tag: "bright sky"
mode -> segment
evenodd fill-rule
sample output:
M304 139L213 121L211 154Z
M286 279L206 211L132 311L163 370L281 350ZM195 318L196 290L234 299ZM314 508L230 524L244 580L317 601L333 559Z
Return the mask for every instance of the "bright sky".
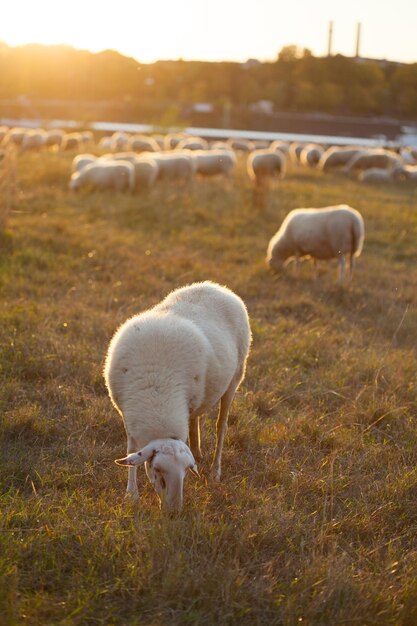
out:
M28 43L63 44L95 52L106 49L113 49L146 63L160 59L219 60L245 61L249 58L272 61L284 45L294 44L311 49L315 56L326 55L329 21L333 22L333 52L350 56L354 55L357 21L362 23L361 56L417 63L417 0L307 0L111 0L10 0L1 4L0 40L12 46Z

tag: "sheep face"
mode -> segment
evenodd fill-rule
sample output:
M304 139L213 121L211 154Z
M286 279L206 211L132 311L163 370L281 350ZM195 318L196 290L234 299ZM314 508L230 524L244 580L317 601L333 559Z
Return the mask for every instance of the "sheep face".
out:
M145 463L146 473L160 500L162 509L170 513L176 513L181 510L183 502L183 486L185 475L189 469L198 476L197 466L191 451L184 442L172 439L163 439L151 442L141 450L115 462L119 465L133 466Z

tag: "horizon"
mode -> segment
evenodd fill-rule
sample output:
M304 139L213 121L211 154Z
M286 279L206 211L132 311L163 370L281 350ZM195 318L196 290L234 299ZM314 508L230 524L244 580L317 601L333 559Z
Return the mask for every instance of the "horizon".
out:
M258 0L257 11L247 2L212 0L209 14L205 10L205 4L198 0L178 0L174 3L163 0L145 9L132 0L119 0L117 15L112 4L91 0L87 3L73 0L71 12L63 16L61 3L51 0L38 0L36 5L23 0L15 0L3 10L3 18L0 27L0 41L13 48L31 44L67 46L96 53L111 49L142 64L173 60L243 63L252 58L264 62L273 62L283 46L294 45L301 49L308 48L315 57L327 56L329 23L333 22L332 55L355 56L357 24L362 24L359 57L390 60L394 62L417 63L417 40L413 29L417 19L417 4L412 0L397 0L395 12L375 0L352 0L349 6L334 6L332 0L316 0L314 6L307 0L299 0L296 7L287 7L278 0ZM100 26L95 26L96 16L100 14ZM126 14L132 14L134 19L126 20Z

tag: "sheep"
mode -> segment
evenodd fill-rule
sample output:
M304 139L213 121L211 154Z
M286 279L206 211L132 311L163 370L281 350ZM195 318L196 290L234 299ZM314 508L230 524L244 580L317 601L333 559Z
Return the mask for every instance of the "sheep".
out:
M299 160L302 165L307 165L311 167L316 167L324 151L322 147L317 144L311 143L306 145L305 145L301 151L300 155Z
M98 144L98 148L101 150L105 150L107 151L111 150L112 144L112 137L110 136L104 136L99 140Z
M295 164L301 163L300 162L300 155L306 144L301 142L291 142L290 146L289 147L289 156L291 161Z
M300 208L292 210L285 218L280 228L270 241L267 250L267 262L272 269L279 270L295 258L296 264L301 257L311 257L315 264L317 260L339 258L339 282L345 278L346 261L345 256L349 255L349 277L352 278L355 259L360 255L363 247L365 229L363 219L360 213L347 205L340 205L321 208Z
M193 157L188 154L174 151L173 152L165 153L142 153L140 158L152 158L158 164L158 180L174 180L185 183L189 182L195 173L196 163L193 158Z
M21 146L21 151L26 151L39 150L45 146L46 134L44 130L40 129L32 129L27 131L24 135L22 139Z
M397 179L400 180L410 181L417 182L417 165L404 165L394 169L394 174Z
M159 169L158 165L155 159L153 153L146 153L138 154L134 152L120 152L122 153L110 154L106 154L100 157L100 160L105 160L128 161L134 166L135 176L135 188L138 192L143 189L149 189L153 187L158 177Z
M207 150L209 147L208 141L200 137L185 137L179 142L175 148L175 150Z
M276 176L281 179L285 176L286 168L286 160L285 155L277 150L263 149L261 150L254 150L248 155L247 162L247 171L251 180L255 182L257 186L261 186L273 176Z
M62 140L61 145L61 150L67 151L74 150L79 150L83 148L83 139L81 133L76 132L70 133L65 134Z
M350 174L357 170L362 170L375 167L382 168L391 168L402 163L402 159L397 153L382 149L375 149L371 150L363 150L359 151L348 161L344 170L345 174Z
M374 167L366 169L359 174L358 179L360 182L371 183L380 183L391 182L395 179L398 179L398 175L394 175L394 170L387 169Z
M119 152L128 148L129 134L119 131L113 133L111 137L110 148L111 152Z
M97 157L94 155L86 153L87 154L80 154L74 157L72 161L71 168L71 173L77 172L82 170L85 166L97 160Z
M183 138L184 140L184 133L170 133L164 136L164 144L163 146L164 150L168 151L176 148L176 147Z
M105 160L97 159L97 160L85 166L81 171L75 172L71 175L71 179L69 183L69 187L72 191L76 191L84 186L90 186L97 190L112 189L119 191L123 191L127 189L133 191L135 187L135 173L134 166L128 161Z
M286 155L289 155L290 144L288 142L281 140L275 140L270 144L269 149L273 151L278 150Z
M157 152L161 149L158 143L153 137L147 137L143 135L135 135L130 137L127 144L127 149L136 152L143 152L147 151L152 152Z
M137 466L144 463L147 475L154 487L164 508L170 512L180 511L183 499L183 482L187 469L197 473L197 462L201 461L199 416L220 403L216 428L217 440L210 476L216 481L220 481L222 449L227 427L228 413L235 393L244 377L251 336L248 314L244 303L234 292L213 282L205 281L176 289L154 307L129 319L120 327L111 340L105 362L104 377L111 400L123 419L127 435L127 456L115 462L129 467L126 494L138 498L136 476Z
M239 139L229 138L226 142L230 148L238 152L251 152L255 150L255 146L253 142L249 140L245 139Z
M11 143L17 146L20 146L27 131L27 129L20 127L14 127L10 129L4 136L2 141L2 145L7 145Z
M355 147L354 148L348 147L339 147L333 146L325 150L319 161L318 165L318 169L325 171L346 165L351 158L358 153L362 149Z
M193 157L196 163L196 174L199 174L203 176L208 176L220 174L227 176L229 176L236 163L236 156L233 151L220 149L221 150L196 151L193 153Z
M61 145L65 134L63 130L57 129L51 129L46 131L45 146L49 148L59 148Z

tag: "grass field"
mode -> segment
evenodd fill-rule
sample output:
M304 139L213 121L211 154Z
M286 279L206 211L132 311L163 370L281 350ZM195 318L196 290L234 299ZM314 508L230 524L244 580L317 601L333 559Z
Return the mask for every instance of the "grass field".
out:
M150 195L70 194L67 189L71 156L54 154L25 155L19 159L17 203L0 238L0 384L0 624L5 625L244 625L376 625L415 626L417 622L417 188L410 186L365 186L340 177L295 168L271 192L264 210L254 211L250 186L241 165L232 180L197 181L185 192L172 186L158 187ZM125 501L126 472L112 462L125 453L125 430L107 395L101 374L110 336L125 318L158 302L173 288L205 278L227 285L245 299L251 319L253 342L246 377L233 403L223 458L223 482L212 486L205 478L214 448L214 414L203 420L202 480L186 477L184 512L173 520L163 517L143 471L139 471L140 503ZM366 224L366 243L351 287L336 286L336 264L322 264L317 281L308 262L275 277L264 262L267 243L288 211L299 206L324 206L346 202L361 211Z

